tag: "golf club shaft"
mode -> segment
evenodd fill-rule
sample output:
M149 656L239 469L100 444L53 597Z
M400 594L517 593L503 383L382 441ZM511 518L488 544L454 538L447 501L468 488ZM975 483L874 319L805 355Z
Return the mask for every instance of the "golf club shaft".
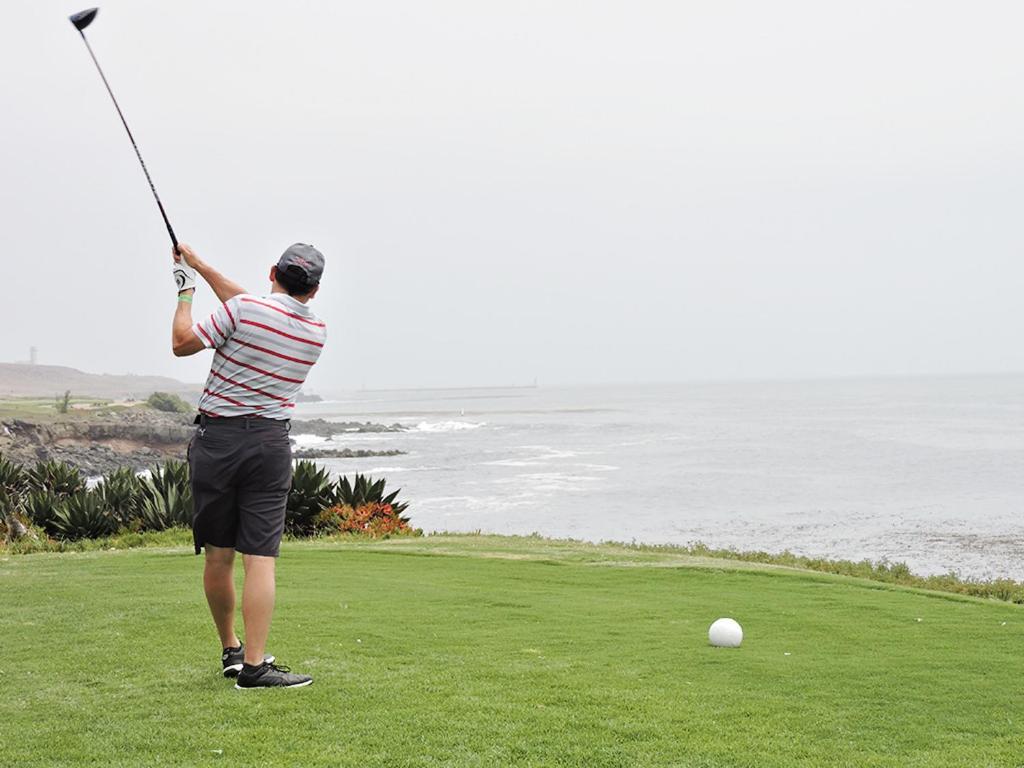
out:
M130 129L98 61L82 30L78 30L111 98L128 135L147 180L164 222L176 253L178 252L178 242L142 156Z

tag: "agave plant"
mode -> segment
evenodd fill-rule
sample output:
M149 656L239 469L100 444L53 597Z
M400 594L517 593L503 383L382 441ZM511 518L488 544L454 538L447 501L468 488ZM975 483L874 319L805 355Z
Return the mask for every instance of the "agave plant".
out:
M47 491L58 496L67 497L85 490L85 481L77 468L61 461L39 461L33 468L28 471L28 486L34 491Z
M311 461L300 460L296 463L293 471L292 484L288 497L286 513L286 527L289 532L298 535L309 535L314 532L316 519L322 510L337 505L336 489L328 471L319 467Z
M140 481L141 495L138 510L138 517L144 530L161 530L177 526L188 526L192 523L193 502L189 477L188 465L184 462L169 460L163 466L152 469L149 477Z
M127 525L139 516L139 511L144 498L142 482L130 468L121 468L105 476L93 492L98 493L103 502L118 520L121 525Z
M193 507L191 493L182 491L174 485L170 485L161 493L156 493L151 486L152 481L148 480L144 482L143 498L137 514L137 518L143 530L159 531L174 527L185 527L191 524Z
M20 505L20 499L15 492L4 486L0 485L0 529L5 535L5 539L9 542L28 536L36 537L26 525Z
M16 495L21 493L28 486L28 478L27 474L20 464L10 461L0 454L0 489L6 489Z
M60 500L53 511L50 523L55 537L67 540L75 540L85 538L98 538L112 534L120 527L116 517L104 503L98 494L83 489Z
M3 520L8 514L12 514L15 510L17 506L17 497L8 489L0 484L0 520Z
M24 513L33 524L43 529L48 533L54 533L53 521L55 509L62 498L51 492L44 490L33 490L23 496L22 501Z
M408 502L395 502L401 488L385 496L384 493L386 481L383 477L375 481L372 477L356 474L354 482L350 483L347 477L342 477L337 484L337 503L357 509L368 504L390 505L396 515L400 517L402 513L408 508ZM400 518L407 523L408 518Z
M164 493L171 487L176 488L181 495L187 493L190 497L190 476L188 464L182 461L168 460L162 466L154 467L149 474L154 486Z

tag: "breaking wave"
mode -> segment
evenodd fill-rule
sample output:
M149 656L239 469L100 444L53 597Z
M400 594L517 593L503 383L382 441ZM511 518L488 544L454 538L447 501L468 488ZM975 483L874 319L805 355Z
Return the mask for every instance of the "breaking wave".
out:
M412 431L433 433L450 432L469 430L474 430L479 428L485 426L485 423L478 423L458 421L444 421L442 422L421 422L411 429Z

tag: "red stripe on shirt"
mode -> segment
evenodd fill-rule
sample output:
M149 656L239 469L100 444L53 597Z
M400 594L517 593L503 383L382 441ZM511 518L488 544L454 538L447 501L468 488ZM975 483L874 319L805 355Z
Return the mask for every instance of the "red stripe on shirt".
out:
M230 384L269 398L285 403L289 402L287 398L281 397L237 381L224 376L217 371L211 370L211 374L225 382Z
M274 305L250 298L244 298L239 301L257 304L261 306L266 307L312 326L324 328L327 326L323 323L310 320L299 315L288 311Z
M226 312L228 316L231 320L234 326L237 327L237 324L234 317L231 312L226 302L224 302L223 305Z
M227 340L227 335L223 333L216 321L215 316L211 316L211 320L215 329L220 336L225 340Z
M314 365L314 362L292 357L279 352L256 345L236 338L233 341L243 346L248 347L273 356L293 362L309 366Z
M227 355L220 350L216 352L231 362L243 367L279 380L297 384L303 384L305 380L285 377L256 367L240 361Z
M320 348L324 347L322 343L314 341L290 334L274 328L271 326L253 321L242 319L241 323L260 328L290 339L296 341Z
M204 389L205 394L224 400L229 403L235 406L259 409L265 408L264 406L247 404L218 393L212 391L208 389Z
M197 327L201 333L206 339L210 344L211 347L216 347L211 337L202 326L201 324L197 324Z

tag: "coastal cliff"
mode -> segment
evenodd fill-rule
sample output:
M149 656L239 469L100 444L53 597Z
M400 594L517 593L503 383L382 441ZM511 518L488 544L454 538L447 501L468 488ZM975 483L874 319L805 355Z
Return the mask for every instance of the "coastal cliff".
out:
M124 466L140 470L170 458L184 459L193 430L190 416L165 413L140 407L117 412L48 420L34 420L16 418L0 422L0 453L17 462L27 464L45 460L57 460L69 463L88 475L100 475Z
M86 475L94 476L105 474L121 467L142 470L169 459L185 460L188 443L194 432L193 415L161 412L143 405L117 410L103 410L40 418L22 416L0 419L0 454L18 463L31 464L38 461L57 460L73 465ZM386 426L370 423L316 421L293 421L292 434L311 434L326 437L337 434L395 432L403 431L405 427L395 424ZM308 448L294 451L296 458L349 458L371 456L393 456L402 452L394 450L375 451L345 448Z

